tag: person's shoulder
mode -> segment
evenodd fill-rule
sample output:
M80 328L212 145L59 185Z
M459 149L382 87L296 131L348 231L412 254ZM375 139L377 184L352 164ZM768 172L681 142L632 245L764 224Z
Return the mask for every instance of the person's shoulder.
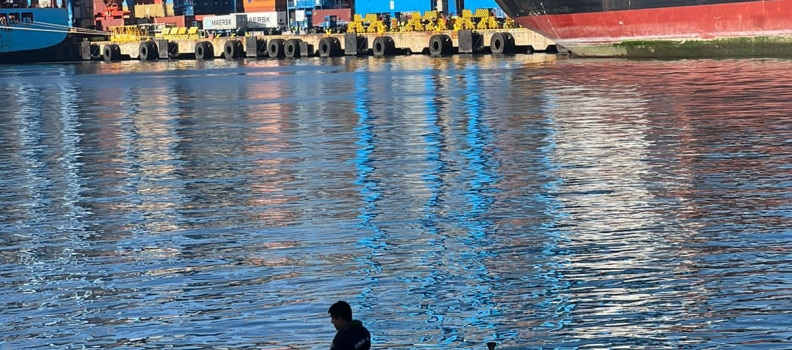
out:
M369 330L364 326L360 324L357 334L354 345L353 346L355 350L369 350L371 346L371 336Z
M351 335L354 344L353 345L354 349L359 350L369 349L371 344L371 337L370 332L361 322L355 325Z
M356 325L359 330L364 331L367 333L369 332L369 331L365 325L362 322Z
M371 341L370 333L364 328L355 327L355 330L351 330L337 339L334 339L333 343L336 350L366 350L370 349Z

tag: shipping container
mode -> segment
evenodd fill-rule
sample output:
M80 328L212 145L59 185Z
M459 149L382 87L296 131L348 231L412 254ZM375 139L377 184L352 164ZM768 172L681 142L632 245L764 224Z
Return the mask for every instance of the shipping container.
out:
M248 13L255 12L276 12L287 11L287 0L243 0L243 8L244 12Z
M323 8L327 9L340 8L350 8L354 7L354 0L288 0L288 9L316 9Z
M321 26L323 25L326 16L336 16L337 23L342 24L350 22L353 14L352 9L347 8L343 9L320 9L314 10L312 14L312 18L311 22L314 27Z
M496 0L466 0L462 1L460 0L464 9L468 9L474 11L477 9L494 9L496 17L505 17L505 14L495 1Z
M225 15L233 13L242 12L238 5L237 1L233 0L193 0L193 9L194 15L214 14L219 15Z
M166 17L154 18L154 23L159 23L177 26L178 27L189 27L192 25L192 21L188 21L186 16L182 15L183 16L170 16Z
M250 29L274 29L272 28L285 29L287 26L287 14L284 10L280 12L264 12L246 13L247 17L247 28Z
M173 10L173 6L170 4L151 4L147 5L134 5L134 17L136 18L165 17L174 15Z
M497 3L493 0L466 0L462 1L459 1L463 7L469 9L473 10L479 8L494 8L498 7Z
M479 8L500 9L494 0L355 0L355 13L363 15L370 13L409 13L417 11L422 13L433 10L439 11L448 14L457 14L461 13L461 9L467 9L474 11Z
M289 0L288 5L289 9L312 9L316 7L323 7L326 1L320 0Z
M301 23L306 21L307 16L306 14L306 10L295 10L294 13L294 21L299 22ZM311 12L312 11L308 11L309 15Z
M363 15L371 13L373 14L388 13L404 13L417 11L423 13L423 12L437 9L433 5L434 1L426 0L357 0L355 3L355 13Z
M95 26L97 30L107 30L111 27L119 26L123 26L126 24L124 19L110 18L97 17L95 20Z
M245 28L247 24L247 14L232 14L231 15L211 16L205 16L203 19L203 29L210 31L231 30L235 30L239 28Z

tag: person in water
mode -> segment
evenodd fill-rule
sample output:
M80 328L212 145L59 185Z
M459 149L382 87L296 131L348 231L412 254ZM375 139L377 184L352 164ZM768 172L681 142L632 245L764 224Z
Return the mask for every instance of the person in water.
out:
M352 310L349 304L344 301L338 301L329 308L328 313L337 332L332 342L330 350L370 350L371 344L371 337L369 332L363 325L361 321L352 319Z

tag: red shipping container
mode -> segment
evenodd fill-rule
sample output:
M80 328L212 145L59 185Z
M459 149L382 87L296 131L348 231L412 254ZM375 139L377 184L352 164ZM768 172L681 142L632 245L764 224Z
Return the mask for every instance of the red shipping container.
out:
M321 9L313 10L312 19L312 24L314 27L322 25L324 21L325 16L336 16L337 22L342 23L346 23L351 22L352 16L352 9L348 8L343 9Z
M186 22L185 15L179 16L157 17L154 18L154 23L174 24L178 27L187 27Z

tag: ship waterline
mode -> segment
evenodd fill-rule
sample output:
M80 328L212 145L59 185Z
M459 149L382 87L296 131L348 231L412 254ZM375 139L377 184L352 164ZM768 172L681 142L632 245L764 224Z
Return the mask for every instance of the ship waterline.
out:
M580 1L560 1L549 3L534 1L498 0L499 5L520 24L553 40L576 55L584 57L692 57L789 56L792 50L792 1L774 1L723 2L705 1L696 5L689 1L654 1L622 2L603 1L595 3Z

